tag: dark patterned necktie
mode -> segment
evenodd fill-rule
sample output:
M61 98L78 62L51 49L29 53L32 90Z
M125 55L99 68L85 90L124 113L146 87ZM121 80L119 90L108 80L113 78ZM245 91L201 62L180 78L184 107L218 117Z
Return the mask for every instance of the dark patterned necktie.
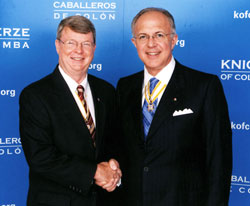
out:
M94 147L96 146L95 141L95 127L92 116L91 115L90 111L87 105L87 103L84 97L84 87L82 85L78 85L77 88L78 95L81 101L85 111L86 115L86 117L84 117L85 122L90 133Z

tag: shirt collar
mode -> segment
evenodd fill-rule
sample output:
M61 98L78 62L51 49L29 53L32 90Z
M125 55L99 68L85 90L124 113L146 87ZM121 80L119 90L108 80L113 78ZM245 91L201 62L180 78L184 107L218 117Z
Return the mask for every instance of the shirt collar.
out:
M156 78L162 82L162 83L167 85L173 73L175 66L176 63L173 56L172 56L171 60L168 65L167 65L154 77ZM148 82L153 76L150 74L148 72L145 66L144 67L144 84L145 86Z
M71 91L72 92L76 92L76 89L79 84L68 75L68 74L65 73L63 69L62 69L60 65L59 66L59 70L61 74L66 82ZM88 81L88 74L86 74L86 78L84 78L84 79L80 84L81 85L84 87L85 91L87 90L89 86Z

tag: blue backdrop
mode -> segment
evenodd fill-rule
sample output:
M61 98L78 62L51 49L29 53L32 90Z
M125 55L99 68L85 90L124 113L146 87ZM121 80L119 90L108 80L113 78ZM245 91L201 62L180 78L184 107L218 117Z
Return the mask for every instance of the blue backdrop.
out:
M131 74L143 69L143 65L138 58L136 50L131 42L131 35L130 24L132 19L140 9L151 6L167 8L175 18L179 39L174 51L174 56L180 63L193 68L218 75L222 82L228 102L233 136L233 171L231 187L230 206L250 206L250 157L249 153L250 139L249 135L250 129L250 110L248 106L250 102L250 20L250 5L249 0L178 0L146 0L142 1L130 0L45 0L41 1L19 0L0 0L0 7L0 206L25 206L28 184L28 168L21 145L18 126L18 100L21 90L30 83L39 79L53 71L58 59L54 44L57 26L61 19L71 15L82 15L87 17L95 24L97 31L97 47L94 59L90 67L89 72L110 82L115 86L120 77Z

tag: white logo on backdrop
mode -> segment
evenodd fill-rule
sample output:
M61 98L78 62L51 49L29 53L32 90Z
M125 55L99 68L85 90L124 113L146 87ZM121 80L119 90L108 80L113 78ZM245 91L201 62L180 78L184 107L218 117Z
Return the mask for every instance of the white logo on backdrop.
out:
M249 180L247 176L240 176L232 175L231 178L231 188L230 192L237 192L241 194L250 194L250 178Z
M14 27L16 28L0 28L0 40L3 49L29 49L29 43L28 43L30 39L30 28L18 28Z
M76 15L84 16L85 17L91 20L108 21L112 21L116 19L116 9L117 7L116 2L111 2L109 1L105 2L101 1L91 2L83 2L65 1L61 2L59 1L55 1L53 2L54 14L54 19L63 19L69 16Z
M183 47L185 47L185 40L180 40L178 39L176 43L176 46Z
M15 90L3 89L1 90L0 91L0 95L2 96L15 97L16 93L16 91Z
M250 125L247 123L246 122L238 123L232 121L231 124L231 129L234 130L249 130L250 129Z
M99 72L100 71L102 71L102 64L98 64L92 63L90 64L88 69L91 70L95 70Z
M0 156L5 155L18 155L22 153L21 139L16 137L8 137L4 138L0 138Z
M233 16L234 19L250 19L250 12L247 10L243 12L234 11Z
M230 59L224 60L225 59L221 60L221 74L220 76L221 80L229 80L246 81L250 81L250 60L232 60Z

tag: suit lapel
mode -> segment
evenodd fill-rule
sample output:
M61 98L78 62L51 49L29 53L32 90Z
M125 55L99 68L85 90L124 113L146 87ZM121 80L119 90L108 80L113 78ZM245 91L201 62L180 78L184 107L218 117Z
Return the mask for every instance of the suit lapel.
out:
M68 115L68 117L74 117L68 120L73 121L74 121L74 123L82 127L82 125L84 122L84 120L82 116L71 92L67 84L60 73L59 69L57 67L53 73L54 81L54 89L55 87L54 93L57 95L60 102L59 106L64 113Z
M169 119L169 120L173 118L173 113L175 109L180 103L182 88L180 69L177 61L176 64L175 69L171 78L168 85L167 86L162 97L158 106L156 112L152 121L148 135L148 139L156 132L161 125L163 121Z
M142 100L142 90L144 75L143 71L139 73L138 72L138 77L135 78L136 80L134 84L130 84L133 85L132 90L132 91L129 98L131 107L131 111L134 122L134 124L135 132L138 134L143 134L142 115L142 106L141 108ZM136 135L142 138L140 139L143 140L144 140L144 136L142 135Z
M67 119L70 121L70 124L74 124L74 128L77 128L81 134L82 132L81 138L89 138L88 140L90 144L93 148L94 150L89 132L89 131L85 123L81 113L70 90L67 84L60 73L59 69L57 67L54 72L52 74L54 82L53 88L55 89L50 92L53 92L56 97L56 101L58 101L58 107L60 107L60 111L62 111Z
M92 94L94 105L95 110L96 128L96 147L97 151L96 152L96 156L98 156L99 149L98 149L101 144L102 139L103 135L103 127L105 120L106 112L104 103L100 97L101 95L99 94L100 88L96 83L91 75L88 74L88 79Z

